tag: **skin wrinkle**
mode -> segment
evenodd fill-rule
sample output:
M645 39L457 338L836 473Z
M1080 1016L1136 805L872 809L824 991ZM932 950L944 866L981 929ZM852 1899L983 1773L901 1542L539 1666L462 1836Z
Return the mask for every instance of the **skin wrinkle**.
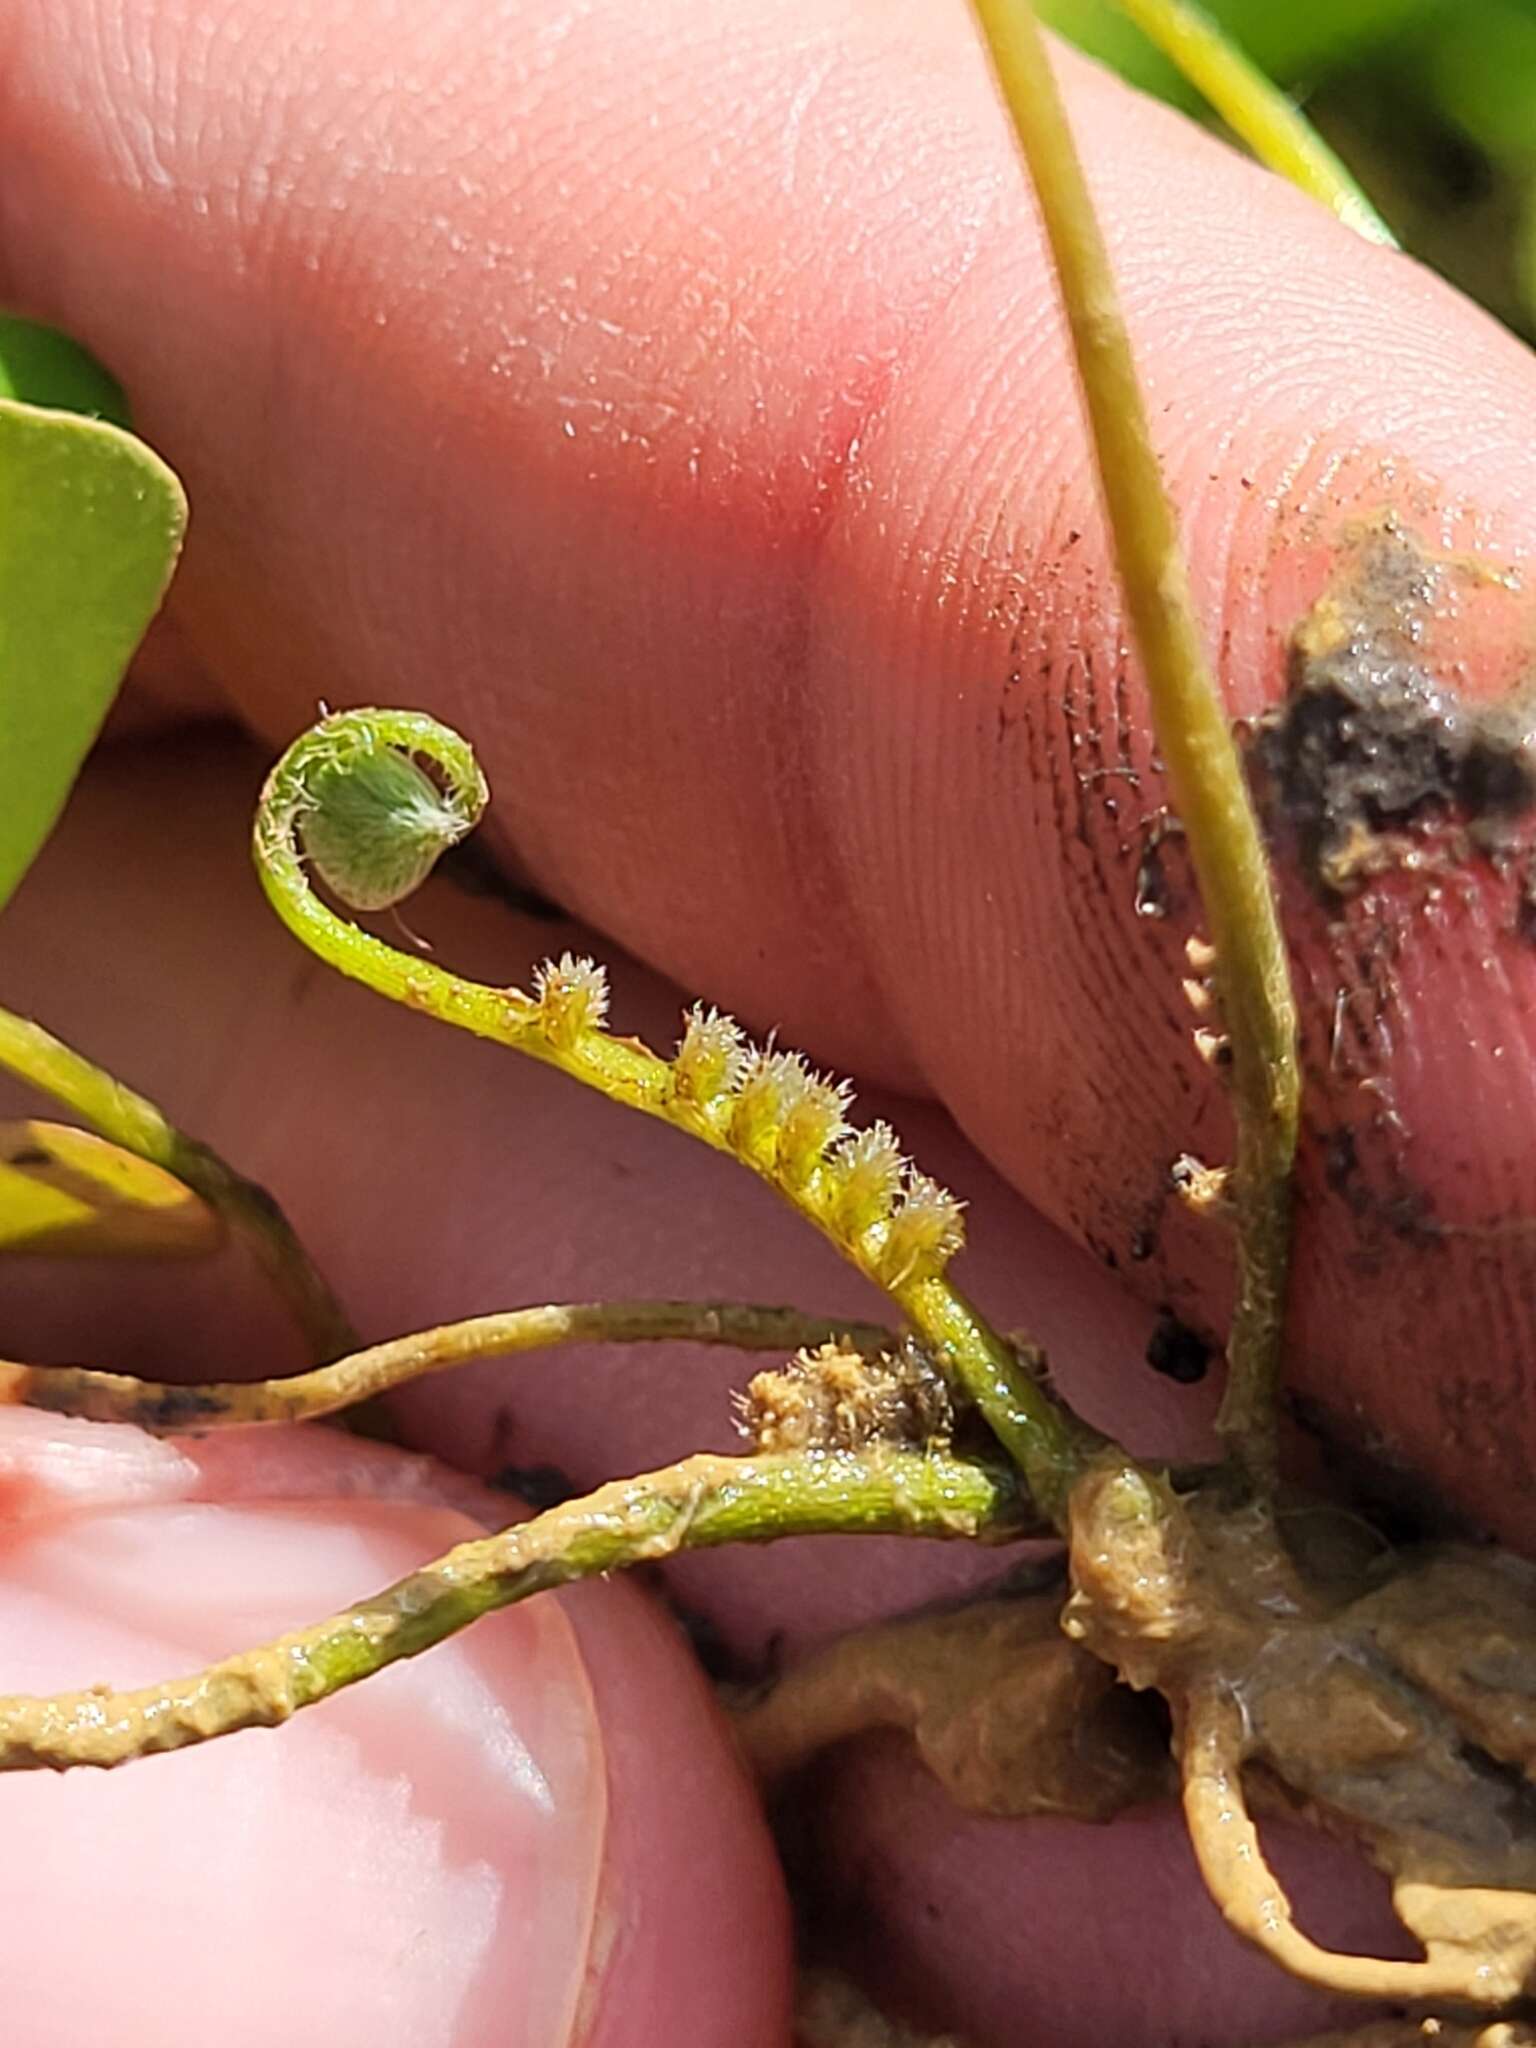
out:
M1236 568L1228 549L1238 544L1239 536L1220 509L1223 494L1230 501L1231 481L1223 476L1220 489L1209 481L1210 458L1196 438L1182 460L1175 463L1175 486L1180 487L1198 541L1200 570L1219 589L1224 579L1235 586ZM1113 1180L1118 1159L1128 1150L1143 1157L1166 1153L1172 1134L1173 1114L1157 1113L1155 1125L1144 1120L1141 1132L1129 1147L1123 1145L1120 1134L1115 1132L1102 1156L1096 1156L1095 1140L1089 1124L1079 1118L1065 1131L1052 1132L1053 1147L1070 1153L1075 1160L1088 1163L1088 1176L1096 1190L1096 1205L1102 1213L1106 1183ZM926 1042L921 1031L909 1026L909 1034L925 1054L925 1064L971 1134L980 1138L996 1161L1015 1166L1021 1150L1028 1147L1028 1136L998 1135L994 1104L984 1099L974 1111L954 1087L944 1085L951 1078L932 1056L933 1041ZM1354 489L1368 492L1375 486L1374 459L1365 451L1342 465L1337 455L1320 461L1312 497L1314 504L1327 495L1329 512ZM1086 984L1071 1003L1074 1056L1062 1060L1076 1074L1079 1087L1086 1087L1088 1075L1096 1071L1126 1071L1121 1061L1085 1054L1082 1037L1084 1017L1104 1015L1107 1004L1093 999ZM1250 586L1255 557L1260 560L1276 546L1276 540L1263 533L1268 481L1265 463L1256 463L1254 480L1252 525L1241 529L1241 544L1249 551L1244 566L1243 584ZM1244 661L1231 649L1224 664L1230 679L1237 678L1241 694L1237 700L1254 707L1262 700L1260 685L1265 668L1272 679L1278 668L1278 643L1271 643L1267 659L1260 665ZM926 682L903 699L903 710L893 723L897 729L915 731L918 737L914 752L920 756L923 750L925 721L932 718L933 692ZM1029 1182L1032 1194L1054 1215L1081 1230L1082 1210L1057 1188L1037 1178ZM1063 947L1070 949L1079 942L1079 931L1048 927L1050 938L1037 928L1035 940L1026 950L1033 954L1050 953L1058 972L1064 964ZM1281 388L1278 379L1266 386L1267 367L1261 360L1256 377L1246 378L1242 390L1243 417L1273 403L1273 390ZM892 846L888 831L878 861L889 892L889 877L917 864L908 854L905 839ZM939 900L953 901L953 893L931 879L926 893L911 889L909 895L924 922L932 926L933 908ZM1292 444L1295 452L1288 454L1282 441L1273 460L1283 472L1306 472L1309 435ZM1295 513L1301 507L1285 503L1282 485L1274 494L1274 532L1283 544L1287 530L1297 524ZM1142 1028L1132 1021L1124 1024L1125 1057L1133 1067L1143 1064L1137 1053ZM914 529L933 526L931 506L919 506L909 514ZM910 420L903 422L908 441L923 445L926 429L912 426ZM1078 860L1070 831L1061 833L1069 864L1075 869ZM1465 534L1469 525L1489 531L1484 523L1452 516L1449 523ZM1096 638L1101 641L1114 633L1113 617L1105 621ZM1218 506L1215 516L1201 524L1201 509L1209 502ZM1090 963L1097 965L1096 933L1086 948ZM952 379L965 384L964 370L951 363L948 368ZM1005 873L1010 865L1006 859L982 864ZM1346 415L1336 400L1330 408L1335 423ZM972 963L972 974L984 982L987 969ZM952 1050L964 1037L946 1035L945 1047ZM879 901L879 891L872 888L864 893L865 902ZM1009 1038L1018 1059L1021 1038L1010 1031ZM921 999L925 985L920 977L910 985ZM958 933L951 924L951 938L970 937L962 925ZM899 503L895 488L888 494L886 503ZM1015 871L1027 871L1028 861L1013 863ZM1167 1099L1167 1081L1158 1083L1159 1093ZM1419 1018L1428 1018L1428 1006L1420 1004ZM878 464L880 450L872 450L871 461ZM1178 333L1177 318L1169 323L1172 333ZM1249 639L1262 620L1254 620L1250 629ZM946 331L949 339L954 340L955 323ZM950 1034L951 1018L945 1017L945 1032ZM1152 1134L1154 1129L1170 1133L1161 1138ZM1272 693L1276 684L1271 680L1264 694ZM966 521L963 514L955 523L963 529ZM1215 339L1218 351L1223 337L1218 331ZM834 741L845 736L834 727ZM1115 964L1124 972L1124 955ZM876 943L876 953L890 953ZM942 654L934 665L943 670ZM1053 1059L1044 1063L1047 1068L1057 1064ZM937 828L943 844L943 824ZM1164 336L1159 349L1169 346ZM1126 261L1134 266L1134 252ZM1346 443L1343 453L1347 458L1350 452ZM974 1090L974 1077L966 1077ZM1243 608L1251 614L1251 603ZM937 474L945 474L941 464ZM1134 1014L1134 1005L1126 1006Z
M901 824L908 834L914 834L922 825L922 802L931 770L927 770L923 759L914 751L902 760L897 755L897 762L886 767L889 778L884 788L875 778L870 778L870 787L879 800L891 787L898 771L906 780L897 785L905 803ZM967 917L970 921L968 930L964 926L957 944L963 958L967 958L967 948L971 948L971 956L975 956L975 951L986 947L989 933L973 894L967 887L967 876L963 862L956 862L954 869L954 878L963 891L967 905ZM942 915L942 888L929 871L939 865L931 859L926 865L922 860L922 842L918 842L918 852L913 853L913 873L918 874L927 874L930 878L926 884L926 894L919 905L923 920L931 928L938 915ZM1018 449L1018 433L1008 431L1008 407L1010 403L1010 386L1007 379L1001 379L991 403L1004 414L1004 432L993 435L993 459L1001 471L1001 464L1008 459L1008 451ZM946 730L940 723L940 698L944 697L943 679L941 675L939 681L923 699L931 723L924 728L924 739L929 742L924 751L932 755L932 740L944 741ZM965 768L950 763L950 777L944 789L944 802L953 804L962 832L968 826L961 806L967 799L967 783L965 779ZM1097 1196L1091 1189L1081 1200L1081 1207L1073 1216L1073 1222L1080 1229L1090 1229L1094 1220L1094 1200L1102 1200L1102 1196ZM1036 1001L1040 998L1028 983L1020 986L1020 979L1015 975L1006 979L997 976L1003 988L1012 991L1013 998L1025 1001ZM472 592L476 572L474 563L467 563L463 572L463 577L453 593L456 603L461 592ZM392 648L389 654L396 666L388 674L408 674L410 670L410 656L402 649L397 654ZM977 321L977 336L985 335L985 310L982 297L973 297L972 301ZM822 592L836 585L836 573L824 566L818 576ZM606 772L614 777L614 792L619 799L623 799L623 774L610 766ZM1093 1080L1102 1084L1108 1055L1101 1053L1096 1058L1096 1072ZM656 621L666 621L667 612L665 602L657 602L650 629L655 629ZM639 489L635 489L635 495L625 508L627 516L645 503ZM750 686L753 679L748 666L743 665L740 678L744 686ZM957 631L953 644L964 652L967 647L967 639ZM904 403L909 400L909 386L913 380L910 376L905 382L908 388L894 395ZM899 432L899 428L892 428L888 419L876 424L884 433ZM936 362L942 359L942 350L938 348L929 348L927 357ZM1000 1036L994 1020L983 1020L983 1024L993 1036ZM660 850L655 858L662 858L666 852L666 840L658 837L655 845ZM1040 888L1040 893L1046 893L1055 878L1048 872ZM1071 786L1068 781L1062 788L1070 808L1073 801ZM382 587L387 581L387 567L379 567L376 572ZM919 978L925 963L913 963L913 979ZM339 347L335 367L342 367L347 358ZM952 332L950 321L947 316L940 340ZM1106 1148L1105 1156L1111 1168L1114 1163L1114 1150ZM1064 421L1070 409L1064 406L1056 410ZM965 520L956 517L956 530L965 530ZM1074 616L1070 607L1062 615L1069 624ZM444 545L444 552L453 550L453 536ZM1043 1166L1035 1171L1048 1171L1051 1164L1048 1156ZM1058 964L1053 961L1047 965L1047 973L1053 973ZM695 767L699 757L693 754L687 758ZM1082 612L1092 612L1092 608L1083 600ZM1114 1097L1107 1106L1111 1117L1114 1110ZM845 541L841 531L836 540L839 546ZM1069 422L1060 427L1064 435L1069 429ZM1069 1134L1069 1129L1063 1117L1063 1133ZM970 638L971 651L975 651L975 637ZM1040 360L1049 363L1049 354L1044 354ZM1108 687L1108 670L1105 671L1104 681ZM375 647L375 653L383 653L383 647ZM1045 333L1037 324L1034 332ZM905 623L905 611L898 624ZM1110 1082L1117 1078L1114 1073L1110 1073ZM1014 416L1018 416L1018 406L1014 406ZM361 413L357 420L368 420ZM1012 1052L1012 1040L1003 1040L1009 1044ZM1030 520L1034 520L1034 512L1030 512ZM356 565L356 557L352 557L352 565ZM636 866L644 866L642 859ZM352 604L356 604L356 598L351 599ZM422 342L422 348L426 348L426 342ZM865 477L860 477L861 484Z
M820 917L855 936L854 971L879 993L881 1014L880 1029L888 1071L901 1086L921 1087L921 1071L900 1028L901 1004L864 932L858 890L842 857L837 821L844 807L841 796L852 780L847 757L823 743L824 661L816 642L820 595L830 537L861 483L862 448L876 433L906 366L920 357L930 332L941 330L978 254L973 242L931 303L909 323L897 358L860 393L840 438L825 460L806 548L806 572L791 631L797 652L791 671L797 688L782 727L781 816L795 819L800 829L796 851L807 921Z
M196 639L274 736L310 713L314 696L400 679L476 731L529 868L685 981L781 1026L823 1058L878 1069L893 1034L1022 1186L1121 1255L1170 1149L1219 1121L1166 1007L1139 1029L1114 999L1149 940L1116 906L1117 847L1061 762L1053 707L1088 626L1107 746L1121 711L1106 566L1083 472L1040 469L1080 443L1026 200L1009 197L923 339L902 351L901 319L957 258L950 204L968 224L1012 171L980 63L943 7L730 10L749 38L742 60L702 85L658 156L652 236L603 189L614 159L645 165L625 90L640 68L679 79L683 10L589 11L556 47L521 125L527 58L511 11L453 100L451 122L404 106L351 235L399 301L343 308L325 351L283 396L288 436L233 388L207 399L209 360L261 367L275 343L251 346L252 309L302 357L324 306L318 283L299 320L268 303L300 276L217 274L204 229L127 208L106 170L30 163L27 148L81 89L52 10L27 0L33 91L3 208L12 234L47 194L92 198L109 229L85 290L56 246L32 251L37 290L89 305L94 337L139 351L145 427L184 463L200 510L181 603ZM1318 214L1077 64L1064 68L1114 234L1139 348L1172 437L1203 588L1221 593L1247 550L1255 613L1223 662L1234 695L1280 674L1282 630L1315 596L1321 553L1350 490L1375 490L1368 451L1388 449L1454 506L1474 489L1489 510L1460 524L1501 548L1522 537L1520 429L1530 368L1517 346L1398 260L1339 245ZM806 814L822 813L830 860L761 762L763 726L786 715L785 600L839 370L884 350L900 367L868 425L815 574L816 733ZM1019 562L1050 563L1063 540L1045 516L1059 486L1081 541L1046 618L1029 762L1058 772L1065 839L1008 791L981 680L1006 668L996 562L979 591L951 582L953 535L994 530ZM1235 527L1202 506L1239 425L1293 460L1300 425L1324 437L1282 522L1301 537L1293 554L1274 547L1259 505ZM405 232L439 188L444 131L482 146L481 197L453 206L454 230L524 250L527 282L423 260ZM692 415L632 442L562 434L555 393L628 396L642 335L664 398L684 384ZM442 362L445 280L471 364L523 310L588 311L537 334L560 377L451 375ZM848 43L851 82L832 76L802 116L803 208L782 192L782 158L758 148L813 68L818 36ZM1365 1390L1378 1345L1318 1303L1309 1326L1345 1352L1315 1361L1318 1377ZM450 8L386 41L402 82L461 56ZM1437 998L1450 1015L1475 976L1471 933L1436 938ZM374 17L357 1L326 21L343 103L363 69L350 47ZM1201 1257L1184 1238L1148 1286L1209 1290ZM208 305L203 325L148 322L136 265L163 298ZM1103 867L1107 896L1073 928L1062 903ZM1443 1116L1423 1171L1455 1166ZM1327 1283L1349 1295L1351 1258L1376 1249L1347 1244ZM689 10L688 33L713 38L727 15ZM584 762L580 830L572 828L571 759ZM1404 1439L1432 1456L1426 1405ZM431 461L438 445L466 450L449 475ZM318 121L305 146L330 181ZM565 260L576 240L595 244L589 268Z

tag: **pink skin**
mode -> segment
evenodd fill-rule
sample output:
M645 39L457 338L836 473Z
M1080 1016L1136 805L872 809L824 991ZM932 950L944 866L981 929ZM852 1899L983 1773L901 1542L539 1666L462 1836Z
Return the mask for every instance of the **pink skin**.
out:
M915 1148L972 1199L969 1283L1002 1318L1038 1328L1075 1398L1149 1448L1197 1445L1211 1396L1177 1396L1140 1365L1147 1323L1009 1185L1158 1299L1220 1317L1220 1248L1158 1211L1168 1159L1227 1145L1221 1103L1172 991L1187 921L1136 919L1132 881L1157 791L1040 243L957 0L662 0L646 8L345 0L14 0L0 21L0 291L82 333L124 375L143 427L185 471L198 510L173 619L151 675L164 709L220 702L274 742L311 716L316 698L424 703L473 732L499 794L492 834L505 859L653 966L836 1063L941 1102L994 1164L985 1168L931 1110L900 1111ZM238 761L162 747L105 773L7 922L7 994L37 1006L280 1187L372 1333L543 1295L702 1291L864 1307L848 1276L721 1165L538 1074L329 985L268 927L242 867ZM1281 688L1284 634L1321 589L1354 515L1393 502L1432 540L1524 562L1536 537L1523 439L1536 391L1528 355L1411 265L1360 248L1301 200L1079 64L1065 65L1230 703L1251 712ZM1292 905L1316 1076L1295 1373L1330 1410L1519 1542L1536 1541L1532 1405L1521 1400L1536 1234L1482 1226L1528 1209L1533 1105L1523 1017L1534 956L1511 934L1507 885L1474 867L1433 913L1389 899L1358 913L1403 947L1356 1062L1330 1059L1335 1002L1373 969L1330 953L1311 906ZM1051 1904L1171 1887L1195 1978L1230 1950L1141 1830L1057 1836L958 1823L910 1788L867 1818L911 1878L869 1903L914 1984L956 1979L986 2048L1045 1981L1021 1944L980 1941L972 1957L911 1904L965 1849L985 1902L1085 1957L1101 2023L1156 2045L1191 2032L1141 2000L1159 1933L1134 1906L1051 1922ZM402 1404L415 1435L477 1470L552 1459L586 1480L727 1436L721 1359L565 1356L469 1371ZM920 1599L991 1567L959 1552L821 1548L688 1566L676 1582L748 1651ZM116 1275L98 1299L8 1291L7 1326L41 1354L225 1370L280 1356L277 1324L256 1309L231 1333L212 1282ZM569 936L444 892L412 915L455 963L503 979ZM1326 1138L1356 1121L1366 1184L1417 1191L1449 1229L1430 1247L1327 1186ZM1471 606L1454 654L1480 689L1521 667L1530 631L1524 598ZM1213 2042L1277 2033L1297 2013L1241 1958L1226 2001L1186 2000ZM620 1021L665 1039L681 998L638 967L620 968ZM1363 1119L1361 1080L1390 1084L1399 1121ZM67 907L90 912L92 958L68 934Z
M634 1588L586 1587L497 1616L431 1660L398 1668L273 1736L250 1735L118 1774L10 1779L4 1788L8 2035L32 2048L69 2048L87 2037L135 2048L302 2038L352 2048L631 2048L681 2026L689 2037L785 2048L785 1906L763 1823L704 1686L669 1624ZM467 1483L429 1463L324 1432L278 1432L260 1444L156 1444L129 1430L12 1413L0 1429L0 1483L9 1525L0 1557L0 1604L9 1686L47 1691L111 1675L130 1685L170 1674L344 1604L474 1532ZM503 1515L508 1503L481 1496L479 1517Z
M1219 1317L1222 1263L1207 1234L1162 1214L1167 1160L1227 1143L1218 1089L1195 1062L1174 982L1190 908L1158 927L1131 910L1145 816L1157 812L1147 737L1039 234L959 0L663 0L646 7L304 0L13 0L0 23L0 291L84 334L123 375L143 427L188 477L197 517L175 608L184 649L267 740L286 739L321 699L423 702L473 731L501 800L491 839L554 896L656 966L844 1067L938 1096L1007 1178L1055 1220L1113 1255L1147 1295ZM1353 242L1315 207L1082 64L1064 65L1189 542L1195 583L1234 710L1253 711L1281 687L1284 634L1319 590L1352 517L1394 502L1435 543L1455 541L1520 564L1533 542L1526 431L1536 380L1529 353L1410 264ZM1536 954L1512 933L1508 890L1474 867L1442 916L1413 918L1378 1002L1368 931L1335 954L1310 911L1297 926L1314 1039L1327 1052L1340 989L1365 1038L1351 1062L1320 1061L1296 1380L1509 1535L1536 1537L1536 1407L1520 1399L1536 1235L1485 1226L1530 1209L1532 1095L1523 1016ZM1525 603L1461 622L1457 654L1485 676L1524 664ZM1327 1138L1356 1133L1363 1210L1326 1184ZM1405 1193L1443 1227L1434 1245L1396 1227ZM1391 940L1405 921L1391 905L1367 911Z
M125 750L87 779L62 830L8 914L8 995L98 1051L283 1190L297 1221L375 1337L464 1312L540 1298L703 1293L868 1311L860 1285L740 1171L530 1064L464 1041L300 964L247 878L244 839L250 763L227 742L182 742ZM1151 1829L1017 1826L956 1817L904 1761L883 1750L832 1804L830 1872L851 1900L861 1957L900 1956L899 1988L938 2019L952 1990L980 2048L1016 2048L1018 2014L1081 2028L1084 2047L1111 2018L1151 2044L1193 2040L1186 2022L1214 2023L1213 2048L1327 2023L1334 2009L1288 1986L1226 1935L1200 1889L1171 1814ZM604 1353L590 1347L466 1368L413 1389L397 1405L412 1438L484 1473L553 1461L584 1485L707 1446L732 1447L728 1390L750 1369L727 1353L670 1347ZM1208 1451L1211 1385L1178 1390L1140 1365L1149 1319L1008 1189L931 1108L870 1096L864 1106L896 1114L922 1159L973 1195L964 1280L1006 1322L1030 1320L1050 1342L1058 1380L1085 1411L1172 1456ZM293 1339L232 1259L208 1268L111 1268L97 1290L60 1292L57 1266L16 1261L6 1291L8 1342L30 1355L190 1374L288 1361ZM750 1661L791 1653L830 1634L991 1577L1014 1559L958 1546L844 1539L686 1558L668 1571L673 1588ZM440 955L494 974L553 945L596 943L579 929L536 923L437 883L411 912ZM243 1432L200 1448L225 1483L265 1485L269 1441L287 1471L306 1439ZM675 1025L681 993L617 959L617 1014L658 1041ZM1337 1856L1312 1860L1312 1891L1354 1933L1361 1871ZM61 918L89 890L99 937L84 979L56 943ZM168 1029L155 987L166 973L206 1031L205 1054ZM187 883L167 898L152 819L175 816ZM1130 1911L1147 1888L1165 1906L1161 1918ZM665 1721L649 1717L641 1744L671 1740ZM621 2032L616 2048L647 2048L654 2035ZM137 994L102 1012L101 987ZM1200 1988L1216 1970L1225 1994L1218 2006ZM1074 1974L1094 1998L1062 2003ZM389 1109L382 1124L358 1108L371 1097ZM135 936L154 925L152 959Z
M828 1895L835 1900L851 1951L866 1968L884 1970L905 2005L934 2026L951 2026L980 2047L1101 2048L1106 2041L1241 2044L1286 2041L1358 2019L1358 2009L1280 1979L1261 1957L1231 1940L1198 1880L1181 1820L1172 1807L1138 1810L1104 1830L1049 1818L1020 1829L952 1814L936 1781L913 1768L897 1743L876 1739L835 1778L828 1802L816 1806ZM1290 1825L1265 1829L1265 1842L1309 1932L1331 1945L1383 1955L1413 1954L1391 1912L1384 1883L1348 1850ZM892 1855L892 1842L922 1842L920 1856Z

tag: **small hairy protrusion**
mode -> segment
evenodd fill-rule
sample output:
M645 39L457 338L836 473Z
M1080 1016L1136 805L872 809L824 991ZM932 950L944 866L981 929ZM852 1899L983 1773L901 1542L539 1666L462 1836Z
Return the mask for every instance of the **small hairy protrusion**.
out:
M1226 1033L1203 1027L1194 1030L1193 1037L1196 1050L1201 1059L1208 1065L1218 1069L1231 1068L1234 1058L1231 1040Z
M778 1138L777 1165L780 1178L792 1187L802 1186L847 1131L847 1112L852 1100L852 1085L815 1074L806 1074L803 1087L794 1094L785 1111Z
M1231 1170L1226 1167L1211 1167L1187 1152L1175 1161L1170 1171L1171 1183L1181 1202L1191 1213L1206 1219L1232 1220L1235 1215Z
M834 1208L837 1225L847 1241L856 1241L873 1225L888 1219L899 1197L905 1161L893 1130L882 1120L847 1137L833 1156L832 1165L839 1182Z
M892 1217L879 1259L881 1279L888 1286L897 1287L911 1280L937 1274L964 1245L962 1204L931 1177L908 1167L900 1203Z
M798 1354L785 1365L755 1374L739 1404L742 1430L764 1452L789 1452L810 1449L856 1450L878 1441L917 1448L949 1440L954 1425L949 1389L922 1347L908 1338L893 1353L867 1356L833 1342Z
M817 1084L799 1054L766 1050L750 1054L735 1100L730 1131L735 1148L742 1155L758 1165L774 1164L778 1159L780 1134L793 1113L800 1108Z
M673 1062L674 1088L679 1097L704 1107L737 1090L750 1056L744 1033L732 1018L697 1002L686 1015L684 1034Z
M558 1045L569 1047L587 1033L601 1027L607 1014L609 996L606 970L592 959L565 952L557 962L545 961L534 971L534 993L548 1036Z

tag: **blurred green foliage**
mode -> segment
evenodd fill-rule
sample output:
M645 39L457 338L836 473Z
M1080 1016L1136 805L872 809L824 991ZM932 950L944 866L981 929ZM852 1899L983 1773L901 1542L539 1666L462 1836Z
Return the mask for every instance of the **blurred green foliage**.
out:
M0 399L16 399L36 406L60 409L97 417L123 427L129 424L126 403L120 386L100 364L76 343L52 329L22 318L0 314Z
M1204 0L1207 11L1266 72L1300 100L1312 120L1354 172L1407 246L1529 339L1536 339L1536 0ZM1110 0L1040 0L1042 12L1062 33L1145 89L1198 113L1196 96Z
M1205 11L1222 23L1246 52L1276 81L1288 85L1362 53L1401 30L1406 22L1434 10L1434 0L1269 0L1206 0ZM1041 16L1080 47L1109 64L1131 81L1179 104L1194 105L1194 98L1177 73L1119 13L1112 0L1039 0Z

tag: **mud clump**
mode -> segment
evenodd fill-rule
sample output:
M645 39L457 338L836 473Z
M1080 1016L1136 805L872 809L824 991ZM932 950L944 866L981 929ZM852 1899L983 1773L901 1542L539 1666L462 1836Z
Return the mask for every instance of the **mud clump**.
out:
M875 1442L917 1446L950 1440L954 1423L947 1385L920 1347L907 1340L890 1355L871 1357L833 1343L799 1354L785 1366L755 1374L738 1406L743 1430L762 1451L778 1453L815 1449L855 1451Z
M1386 868L1413 864L1428 830L1450 826L1463 834L1462 852L1504 853L1512 824L1536 806L1536 679L1487 702L1469 700L1425 658L1424 639L1447 575L1476 572L1432 558L1388 516L1368 528L1346 571L1291 636L1287 697L1252 728L1248 754L1262 810L1271 829L1293 835L1305 873L1325 895L1337 898Z

